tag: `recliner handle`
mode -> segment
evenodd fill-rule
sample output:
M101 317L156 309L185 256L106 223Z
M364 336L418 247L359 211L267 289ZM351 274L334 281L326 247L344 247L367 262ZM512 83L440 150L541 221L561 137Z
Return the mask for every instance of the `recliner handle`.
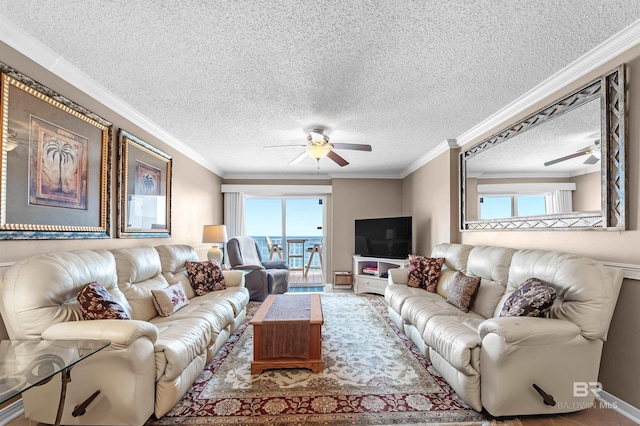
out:
M543 399L543 401L545 405L554 406L556 405L556 401L554 399L552 395L548 394L537 385L534 383L532 386L540 395Z

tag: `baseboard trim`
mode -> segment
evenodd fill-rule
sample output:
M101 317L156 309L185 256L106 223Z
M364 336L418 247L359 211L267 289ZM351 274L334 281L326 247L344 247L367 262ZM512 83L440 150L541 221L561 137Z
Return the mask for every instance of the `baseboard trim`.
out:
M640 409L637 408L624 401L613 395L603 390L599 392L598 399L604 406L612 409L618 412L636 423L640 424Z
M0 425L5 425L14 420L18 418L24 414L24 408L22 399L21 399L9 405L0 410Z

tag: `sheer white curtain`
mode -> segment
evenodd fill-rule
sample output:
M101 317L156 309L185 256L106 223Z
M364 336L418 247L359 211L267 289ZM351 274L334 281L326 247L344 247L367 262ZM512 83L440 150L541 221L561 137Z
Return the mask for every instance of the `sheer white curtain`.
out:
M546 212L549 214L555 214L568 213L572 212L572 190L555 190L545 195Z
M231 238L244 235L245 229L245 200L244 193L236 192L224 192L224 222L226 226L228 238Z

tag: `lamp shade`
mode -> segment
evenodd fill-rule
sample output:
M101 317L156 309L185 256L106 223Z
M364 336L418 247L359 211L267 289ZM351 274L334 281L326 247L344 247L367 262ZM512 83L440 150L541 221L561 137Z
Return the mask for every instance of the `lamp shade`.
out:
M205 225L203 229L203 236L202 243L226 243L228 240L226 228L226 225Z

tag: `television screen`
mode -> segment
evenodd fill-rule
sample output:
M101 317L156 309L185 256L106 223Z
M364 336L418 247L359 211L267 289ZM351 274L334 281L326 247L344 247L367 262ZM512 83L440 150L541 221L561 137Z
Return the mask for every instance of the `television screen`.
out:
M362 256L386 258L401 259L405 258L412 252L412 217L409 216L405 217L380 218L372 219L355 219L355 253Z

